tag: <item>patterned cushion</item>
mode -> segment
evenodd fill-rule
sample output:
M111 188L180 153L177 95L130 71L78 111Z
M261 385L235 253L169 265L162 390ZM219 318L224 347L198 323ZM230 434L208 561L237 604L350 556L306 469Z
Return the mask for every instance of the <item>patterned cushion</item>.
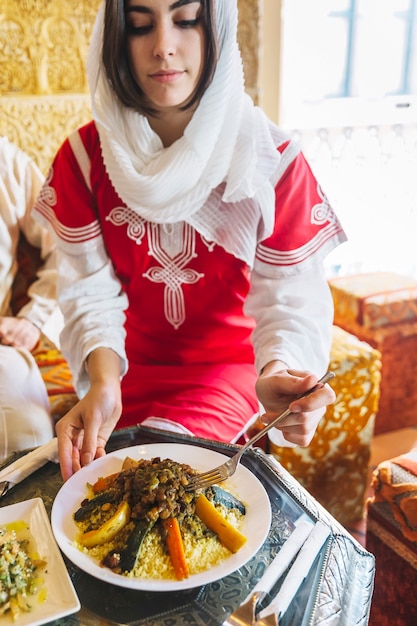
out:
M373 473L373 483L374 495L368 502L366 545L367 549L374 554L376 562L376 574L369 626L415 626L417 622L417 597L415 592L417 584L417 448L408 453L381 463Z
M415 356L417 349L417 281L413 278L388 272L377 272L352 276L339 277L329 281L335 308L334 320L336 324L369 344L381 353L382 367L381 395L375 423L375 435L400 428L416 426L417 380L417 363Z
M379 464L373 474L372 485L374 492L374 497L370 500L370 504L385 503L389 505L391 514L398 524L403 535L410 541L415 542L417 547L417 449L405 455L399 456Z
M74 389L72 377L69 367L60 350L46 337L42 336L41 340L36 348L32 353L39 368L47 390L51 406L52 416L55 422L62 417L78 400Z

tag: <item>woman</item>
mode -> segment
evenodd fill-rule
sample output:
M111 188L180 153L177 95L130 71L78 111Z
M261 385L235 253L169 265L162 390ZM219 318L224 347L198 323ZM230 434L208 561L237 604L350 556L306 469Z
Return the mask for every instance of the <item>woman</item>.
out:
M262 404L268 421L291 399L313 386L328 364L333 308L322 266L323 256L345 238L342 228L297 147L263 115L245 94L241 59L237 43L237 9L235 0L106 0L98 15L89 52L88 67L94 121L71 136L58 153L37 204L38 216L54 228L60 257L60 301L67 323L60 340L75 377L80 401L57 425L63 479L102 454L113 428L140 422L171 430L227 441L236 440ZM326 405L335 399L331 388L326 385L308 398L292 403L293 414L280 426L286 441L307 446Z

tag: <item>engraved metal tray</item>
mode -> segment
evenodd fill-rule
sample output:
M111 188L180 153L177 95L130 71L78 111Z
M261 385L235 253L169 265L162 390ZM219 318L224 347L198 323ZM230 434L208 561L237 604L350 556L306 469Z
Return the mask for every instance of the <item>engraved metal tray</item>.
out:
M271 502L272 521L267 540L255 556L245 565L231 575L199 588L169 593L135 591L114 586L90 576L65 559L69 573L83 607L79 613L53 622L53 626L105 626L113 624L135 626L220 626L228 615L246 598L293 529L296 521L303 513L315 521L319 519L328 524L331 530L330 538L321 551L289 608L279 622L280 626L356 626L368 624L374 577L374 557L361 546L344 529L274 458L257 448L246 451L241 462L252 471L265 487ZM108 451L140 444L161 442L184 443L210 448L230 456L237 450L234 446L137 426L115 431L109 441ZM0 502L2 506L37 496L42 497L49 515L56 494L62 485L59 469L54 463L49 463L13 489ZM277 593L285 574L264 599L260 607L266 606Z

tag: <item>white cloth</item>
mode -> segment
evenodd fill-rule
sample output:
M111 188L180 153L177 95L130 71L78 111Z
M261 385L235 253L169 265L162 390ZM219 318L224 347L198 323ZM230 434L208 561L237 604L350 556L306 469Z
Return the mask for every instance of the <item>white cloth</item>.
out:
M0 471L0 485L3 481L8 483L8 488L10 488L26 478L49 461L58 463L58 447L57 438L55 437L41 445L34 448L35 449L20 457Z
M0 345L0 461L15 451L38 446L50 440L53 436L53 427L48 396L38 367L32 355L26 350Z
M0 316L10 315L11 288L18 269L17 264L17 250L20 234L23 233L30 244L40 249L43 264L29 290L30 301L19 311L18 315L26 318L56 342L62 327L62 320L56 298L56 277L54 244L51 236L46 229L33 219L31 211L43 183L44 178L37 166L29 156L12 143L5 137L0 137Z
M101 59L104 9L100 9L94 26L87 64L87 69L92 97L92 111L100 137L103 156L108 174L118 194L127 205L145 219L159 223L186 221L208 240L217 243L252 266L258 237L263 240L271 233L274 220L274 186L271 181L279 166L280 156L273 138L273 126L261 109L257 108L245 92L242 62L237 40L238 13L236 0L216 0L215 6L219 43L219 57L213 81L204 94L182 137L165 149L159 137L151 128L145 116L123 106L115 96L106 78ZM232 203L225 215L221 202ZM226 245L224 232L228 233ZM225 228L218 228L221 221Z

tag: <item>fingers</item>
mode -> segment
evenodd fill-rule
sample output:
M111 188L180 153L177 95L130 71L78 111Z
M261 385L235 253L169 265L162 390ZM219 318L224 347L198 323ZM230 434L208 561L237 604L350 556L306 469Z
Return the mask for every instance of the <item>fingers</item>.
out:
M291 443L303 447L307 447L313 438L319 423L325 412L325 407L321 407L320 409L306 413L299 413L290 415L280 426L280 429L285 439ZM293 422L290 421L293 416ZM288 423L284 423L287 419Z
M3 345L19 348L24 348L30 351L35 347L38 342L40 335L40 330L28 320L24 318L10 317L4 317L1 322L0 329L0 343Z
M262 416L262 422L267 423L271 422L287 403L291 413L276 426L282 433L286 440L293 444L304 447L309 445L317 428L318 423L324 414L327 406L335 401L335 394L330 385L320 383L316 390L302 397L297 397L315 387L319 381L317 376L306 372L288 371L274 376L274 380L270 383L268 400L270 409Z
M14 343L13 340L12 334L8 331L7 330L0 334L0 343L5 346L13 346Z
M85 466L92 462L96 458L98 458L99 447L98 444L99 434L98 436L99 428L100 424L94 419L90 419L88 422L88 427L85 428L84 437L83 443L80 456L81 462L81 466ZM100 449L100 453L103 449L103 445Z
M335 394L332 388L327 383L310 394L302 398L298 398L289 404L289 408L293 413L314 411L335 401Z
M103 400L104 395L91 389L86 396L82 399L62 418L56 423L56 430L58 441L59 458L62 476L65 481L81 468L91 463L95 459L106 455L105 446L117 422L121 408L111 395L109 403Z
M57 426L58 452L61 474L64 481L68 480L74 473L80 469L79 449L74 445L70 437L60 435L59 431L60 429L58 421Z

